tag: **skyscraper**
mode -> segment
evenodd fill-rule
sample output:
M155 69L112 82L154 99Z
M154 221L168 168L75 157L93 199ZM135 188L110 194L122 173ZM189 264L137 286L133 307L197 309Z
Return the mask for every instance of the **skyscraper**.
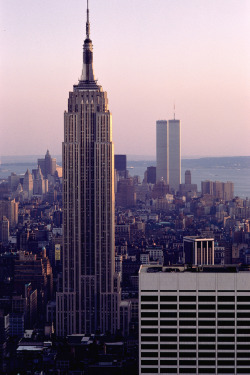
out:
M175 119L167 121L165 120L156 121L156 126L156 181L158 182L163 180L167 185L168 183L171 190L178 191L181 180L181 155L180 132L180 121Z
M160 120L156 122L156 182L163 181L167 184L169 183L169 168L168 166L169 160L168 161L169 156L169 152L168 154L169 148L168 143L169 139L168 130L168 124L166 120Z
M107 95L97 83L94 77L93 66L93 48L90 36L89 10L87 6L86 38L83 47L83 65L81 77L77 85L73 85L73 92L69 92L68 110L64 115L63 170L63 268L63 280L62 291L57 294L57 334L61 336L74 333L93 333L98 330L102 332L110 331L114 332L119 326L119 278L115 275L114 266L114 164L111 117L108 107Z
M168 121L169 131L169 183L170 189L177 191L179 190L179 186L181 182L181 145L180 138L181 140L180 133L180 120L173 119Z

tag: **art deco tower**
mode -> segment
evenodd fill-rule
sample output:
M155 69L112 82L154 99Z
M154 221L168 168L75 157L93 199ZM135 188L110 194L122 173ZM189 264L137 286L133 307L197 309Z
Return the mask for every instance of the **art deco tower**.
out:
M74 333L93 333L97 330L114 332L119 326L119 280L114 271L114 165L111 115L108 109L107 95L97 83L94 77L93 66L93 49L90 37L89 10L87 6L86 38L83 47L83 65L81 77L77 85L73 85L73 92L69 92L68 110L64 115L63 170L63 231L64 235L63 246L63 282L62 291L57 294L57 334L62 336Z

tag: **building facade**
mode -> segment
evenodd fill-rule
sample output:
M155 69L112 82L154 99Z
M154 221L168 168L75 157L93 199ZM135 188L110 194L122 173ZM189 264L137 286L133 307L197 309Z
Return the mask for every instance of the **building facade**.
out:
M119 277L115 274L114 233L114 157L113 152L111 115L108 109L107 95L97 83L94 77L93 66L93 48L90 36L89 12L87 8L86 37L83 48L83 65L82 74L78 84L73 86L73 92L69 92L68 109L64 115L63 170L63 280L62 292L57 293L57 319L56 326L57 334L61 336L77 333L94 333L98 330L105 333L107 331L114 332L119 326Z
M183 252L184 252L183 256L185 264L196 265L214 265L214 238L207 238L196 236L187 236L183 238Z
M38 159L38 165L41 169L42 173L45 178L48 178L48 175L54 175L56 171L56 159L51 157L51 156L48 149L47 151L44 159Z
M168 121L164 120L160 120L156 122L156 182L164 181L167 184L169 184L170 189L175 191L179 191L179 186L181 182L181 145L180 138L181 140L180 127L180 120L173 119Z
M179 190L179 186L181 182L181 135L180 120L173 119L168 121L169 131L169 182L170 190L178 191Z
M156 182L159 182L164 181L166 185L167 184L169 183L169 170L168 165L169 161L168 146L169 137L168 132L168 124L166 120L160 120L156 122Z
M249 288L250 282L250 273L246 271L241 271L234 267L227 268L218 266L196 267L188 269L181 267L162 267L142 266L139 273L139 374L249 374L250 362L249 358L250 342L250 292Z

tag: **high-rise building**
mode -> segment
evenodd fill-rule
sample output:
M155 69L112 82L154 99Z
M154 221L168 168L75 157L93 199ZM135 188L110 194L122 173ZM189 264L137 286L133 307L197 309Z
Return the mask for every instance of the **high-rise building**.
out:
M187 196L191 193L192 195L196 194L197 190L197 186L196 184L192 184L191 176L191 172L190 170L186 170L185 173L185 182L184 184L180 184L179 190L181 194L185 194Z
M27 170L24 177L23 182L23 190L24 196L27 200L28 199L32 198L33 194L33 177L28 168Z
M178 191L181 180L181 154L180 131L180 120L173 119L168 121L162 120L156 122L156 182L163 181L168 184L171 190Z
M139 374L249 374L250 362L249 358L250 342L250 331L249 327L250 321L250 273L233 266L228 267L218 266L207 266L187 268L181 267L142 266L139 272Z
M185 185L191 185L191 171L190 170L186 170L185 173Z
M114 154L114 162L115 168L119 176L119 177L126 178L127 176L127 156L125 155L116 154L115 156Z
M56 326L57 334L62 336L75 333L94 333L98 330L104 333L108 331L113 332L119 327L119 303L120 295L119 278L115 271L114 234L114 163L111 115L108 109L107 94L97 82L94 77L93 66L93 48L90 34L89 11L87 6L86 38L83 47L83 64L82 73L78 83L73 86L73 91L69 93L68 108L64 115L63 170L63 272L62 291L57 294L57 317Z
M147 166L146 177L146 182L148 183L155 184L156 182L156 167L154 166L149 166L148 168Z
M51 157L51 156L48 149L47 151L44 159L38 159L38 166L40 166L42 173L45 178L48 178L48 175L54 175L56 171L56 159Z
M216 198L222 199L228 201L228 200L232 200L234 197L234 185L233 183L228 181L226 182L215 181L213 182L209 180L205 180L207 181L201 181L201 191L203 195L208 194L212 195Z
M170 190L178 191L179 190L179 186L181 182L181 136L180 131L181 133L180 124L180 120L173 119L168 121L169 131L169 182Z
M168 124L166 120L160 120L156 122L156 182L164 181L167 185L169 182L169 170L168 166L169 160L169 155L168 150L169 152L168 143L169 138L168 131Z

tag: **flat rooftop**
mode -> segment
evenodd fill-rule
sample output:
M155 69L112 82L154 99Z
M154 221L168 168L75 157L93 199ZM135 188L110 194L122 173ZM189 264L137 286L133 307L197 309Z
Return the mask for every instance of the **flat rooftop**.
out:
M192 266L187 265L177 266L168 266L166 267L162 266L146 265L142 265L140 268L139 273L172 273L187 272L192 273L196 272L211 273L231 273L246 272L250 272L250 267L245 267L237 265L214 265Z

